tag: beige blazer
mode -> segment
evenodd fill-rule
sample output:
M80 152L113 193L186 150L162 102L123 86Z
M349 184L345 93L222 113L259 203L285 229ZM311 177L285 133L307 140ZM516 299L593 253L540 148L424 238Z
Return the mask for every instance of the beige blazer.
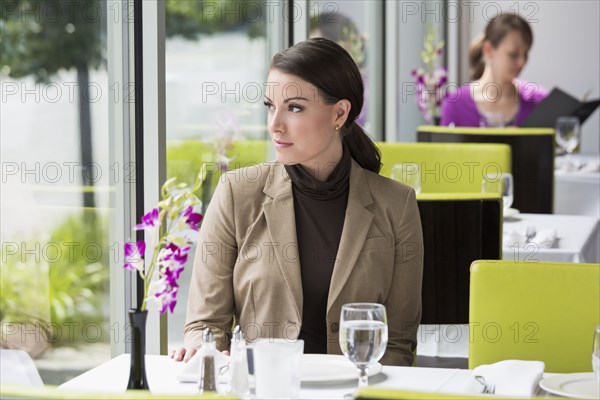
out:
M219 350L228 349L233 321L239 324L248 340L266 337L296 339L299 333L302 319L303 294L297 244L292 184L282 164L268 163L224 173L216 190L201 226L188 302L185 336L186 345L197 347L201 345L201 331L207 327L213 329ZM387 312L389 341L382 363L411 366L416 345L416 334L421 316L421 291L423 260L422 234L418 207L413 189L364 169L353 160L350 175L349 194L345 220L330 285L326 316L329 354L341 354L338 338L340 310L343 304L353 302L373 302L385 304Z

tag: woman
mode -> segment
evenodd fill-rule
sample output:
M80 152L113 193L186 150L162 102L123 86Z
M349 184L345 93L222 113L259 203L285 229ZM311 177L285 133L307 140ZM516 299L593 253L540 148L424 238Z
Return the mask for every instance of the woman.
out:
M498 127L510 125L519 126L527 116L547 95L547 91L537 84L516 80L526 63L533 40L533 34L527 21L515 14L502 14L490 20L483 36L475 40L470 49L470 58L472 82L447 95L443 103L441 125L468 126L476 127L483 126L494 126Z
M389 341L383 363L411 366L416 345L416 332L421 318L422 235L414 189L378 175L381 165L378 149L355 122L363 103L363 85L358 68L344 49L328 39L316 38L302 42L274 56L271 66L264 100L268 110L268 126L278 161L226 173L217 188L203 221L190 289L185 334L185 347L171 355L177 360L188 360L200 345L202 330L209 327L214 331L219 350L228 350L233 321L240 325L248 340L267 337L305 340L305 352L340 354L338 335L341 305L352 302L378 302L387 307Z

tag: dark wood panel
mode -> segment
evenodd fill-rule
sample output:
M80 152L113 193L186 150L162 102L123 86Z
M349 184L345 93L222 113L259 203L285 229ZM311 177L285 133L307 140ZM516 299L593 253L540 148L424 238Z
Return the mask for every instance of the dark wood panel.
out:
M449 133L418 132L418 142L477 143L501 143L510 145L512 152L512 172L514 179L514 196L513 207L524 213L540 213L549 214L553 213L554 159L554 137L550 135L488 135Z

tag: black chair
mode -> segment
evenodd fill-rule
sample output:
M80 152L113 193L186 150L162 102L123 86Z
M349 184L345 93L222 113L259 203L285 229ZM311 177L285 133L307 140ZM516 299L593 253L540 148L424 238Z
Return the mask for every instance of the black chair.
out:
M417 134L419 142L505 143L511 146L512 154L512 172L514 179L514 200L512 206L524 213L538 213L551 214L553 210L554 170L555 145L554 130L545 128L475 128L457 127L419 126Z
M417 197L424 237L424 268L422 292L422 301L423 307L421 324L469 324L469 292L470 266L473 261L481 259L501 259L502 233L501 198L477 193L458 193L456 194L421 194Z

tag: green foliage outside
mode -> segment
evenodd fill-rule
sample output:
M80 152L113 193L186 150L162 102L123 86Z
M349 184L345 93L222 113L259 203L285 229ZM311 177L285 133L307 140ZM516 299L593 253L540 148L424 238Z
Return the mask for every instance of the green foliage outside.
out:
M4 323L36 323L47 331L47 337L53 346L71 345L85 342L86 338L82 336L82 328L91 323L102 329L102 337L99 341L108 342L106 331L107 308L103 303L107 299L111 250L108 243L108 218L95 216L96 226L86 226L83 214L73 214L46 237L40 237L18 244L20 251L13 255L4 254L0 271L0 320ZM36 249L36 245L39 250L37 254L25 254L23 249ZM67 333L70 326L75 328L73 338ZM84 212L96 212L91 209ZM95 329L93 335L97 336Z

